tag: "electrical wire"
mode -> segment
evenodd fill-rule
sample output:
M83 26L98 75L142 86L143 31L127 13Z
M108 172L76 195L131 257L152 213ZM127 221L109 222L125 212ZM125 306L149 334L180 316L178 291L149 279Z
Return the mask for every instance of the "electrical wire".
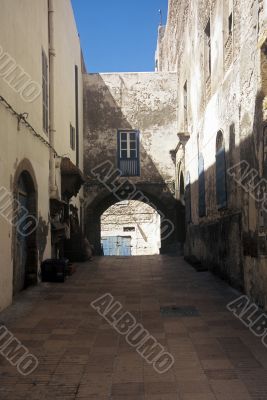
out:
M50 144L47 140L46 140L39 134L36 131L32 126L26 119L25 115L24 114L20 114L14 110L14 109L7 101L4 97L0 95L0 103L1 103L10 111L12 115L16 116L18 120L18 124L22 122L23 123L24 123L26 127L30 130L34 137L35 136L36 137L48 147L52 150L56 157L59 157L58 153L56 151Z

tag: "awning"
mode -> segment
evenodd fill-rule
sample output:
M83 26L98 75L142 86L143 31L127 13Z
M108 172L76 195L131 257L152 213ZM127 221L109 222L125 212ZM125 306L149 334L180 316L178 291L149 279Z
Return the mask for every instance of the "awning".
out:
M62 199L69 201L71 197L75 196L76 197L82 185L83 185L85 181L83 175L81 171L69 158L65 157L63 157L61 163L61 185Z

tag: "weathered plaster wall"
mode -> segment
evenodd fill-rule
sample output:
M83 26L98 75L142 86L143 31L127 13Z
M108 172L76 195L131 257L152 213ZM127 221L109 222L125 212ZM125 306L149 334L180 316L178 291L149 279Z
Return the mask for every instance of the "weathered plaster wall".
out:
M23 1L17 0L12 1L4 0L1 3L0 28L0 95L4 97L18 113L28 113L27 120L44 140L49 141L48 134L43 131L42 101L42 49L48 57L48 0L27 0ZM4 105L0 103L0 187L5 187L13 196L17 189L18 172L27 169L36 185L37 197L37 211L36 216L39 222L36 234L38 265L43 259L51 257L51 242L49 224L49 148L40 140L22 123L18 127L18 120ZM75 127L74 67L76 63L79 67L80 75L79 81L80 85L80 158L82 162L82 141L83 137L82 98L81 53L78 35L73 14L70 0L56 0L55 5L55 48L56 52L55 81L55 117L56 121L55 148L59 155L67 155L75 162L75 154L71 149L69 127L71 122ZM12 302L13 282L13 268L16 255L15 231L11 224L0 214L0 253L1 257L0 272L0 311ZM14 79L13 83L19 85L19 73L24 71L40 88L39 95L32 101L25 101L5 78L5 53L22 69ZM9 69L12 72L12 64Z
M131 237L131 253L133 256L144 255L152 255L159 254L160 244L160 216L155 209L141 202L135 201L129 201L121 203L118 203L110 207L101 217L101 237L116 236L124 236ZM129 227L134 228L134 231L126 231L123 229Z
M2 57L6 51L30 76L32 80L41 85L41 45L47 52L47 4L28 0L24 3L17 1L12 2L3 0L1 4L0 30L1 42L0 52ZM0 104L0 117L1 121L0 132L0 186L5 188L13 195L16 186L15 175L20 162L26 159L32 167L37 181L39 182L37 190L41 192L38 199L38 215L47 221L49 205L48 191L48 176L49 150L42 142L33 136L23 124L18 128L18 119ZM0 252L1 256L0 273L0 311L12 302L14 251L15 247L13 226L0 215ZM0 94L19 112L25 112L29 113L28 120L45 139L46 137L42 130L42 99L41 95L33 102L25 102L22 97L10 87L1 74L0 83ZM45 255L49 255L49 244L45 251ZM38 40L31 32L37 32ZM12 205L9 210L12 212Z
M92 170L102 162L109 161L117 168L117 129L132 129L140 131L140 177L130 177L130 181L148 197L152 195L168 209L172 219L175 223L174 178L175 180L174 161L170 152L174 148L177 136L177 97L176 74L170 73L118 73L116 74L92 74L84 75L84 168L88 181L86 185L86 203L89 209L94 202L94 207L104 201L110 194L92 175ZM90 230L90 224L88 220L86 225Z
M176 111L177 103L176 74L141 73L123 73L119 74L89 74L84 76L85 88L85 172L90 176L90 170L96 166L96 162L100 163L109 158L116 166L117 158L117 129L136 129L141 131L141 176L133 179L151 182L170 181L174 179L173 168L173 163L170 153L176 138L177 128L177 115Z
M67 155L76 165L76 153L77 145L79 148L79 168L83 171L83 85L82 66L80 40L72 8L71 1L60 0L54 1L55 7L55 48L56 52L55 65L55 123L56 127L55 144L57 150L60 155ZM78 118L79 124L79 142L75 144L75 150L70 147L70 124L76 128L75 95L75 64L78 68L78 94L79 114Z
M200 1L195 2L191 1L181 1L181 15L176 18L170 18L162 42L162 56L167 58L162 64L167 71L173 62L176 53L178 76L178 131L189 133L190 137L185 147L185 158L177 161L184 162L186 174L190 173L191 189L191 209L192 219L187 229L187 238L186 253L194 255L211 268L224 276L236 285L242 287L260 303L266 304L267 275L263 268L267 266L266 218L264 227L261 222L260 207L231 177L227 175L227 187L228 203L226 209L219 211L216 202L216 177L215 170L216 136L219 129L223 132L226 155L226 163L227 169L242 160L246 160L250 166L258 171L261 178L266 176L264 169L264 128L266 121L263 110L264 92L266 85L266 69L262 68L264 56L259 44L264 42L264 30L266 26L264 15L263 2L253 0L233 1L233 24L232 47L227 49L226 44L228 37L228 21L230 1ZM198 197L199 184L198 179L198 158L200 153L204 155L205 177L206 215L199 218ZM204 32L210 17L211 27L211 81L209 90L206 82ZM186 80L188 89L188 124L186 124L184 108L184 87ZM177 2L170 1L169 15L177 14ZM179 30L177 46L170 52L171 40ZM180 20L185 21L181 27Z
M156 55L156 59L159 72L160 71L168 72L169 71L177 71L178 61L178 54L177 47L184 24L184 20L185 10L187 7L187 1L179 0L170 0L169 2L167 22L166 27L159 30L158 41L158 45Z

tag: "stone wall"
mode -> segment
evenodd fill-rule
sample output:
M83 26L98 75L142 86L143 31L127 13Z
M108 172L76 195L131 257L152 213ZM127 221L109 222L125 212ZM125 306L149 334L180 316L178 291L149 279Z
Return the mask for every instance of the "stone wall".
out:
M222 132L226 157L226 170L243 161L258 172L258 180L266 180L266 151L264 147L266 119L265 105L266 87L266 54L265 50L266 30L266 6L262 1L250 0L238 1L218 0L208 1L169 1L169 17L164 37L161 41L161 65L163 70L172 70L177 63L178 99L178 130L189 137L183 152L177 156L176 163L184 165L185 175L190 176L191 210L191 219L187 225L186 255L193 255L237 286L242 288L260 303L266 305L267 277L265 270L267 263L266 216L261 203L253 199L252 191L245 190L226 172L227 206L222 209L218 208L216 196L216 140L218 132ZM199 154L203 154L205 174L205 216L199 216ZM207 66L207 40L208 22L210 22L210 46L211 50L210 75ZM185 118L185 83L187 83L187 110ZM171 45L175 37L177 45ZM176 180L179 187L179 175Z
M86 224L88 237L92 241L96 248L99 248L100 234L100 215L111 205L119 200L113 193L116 189L112 190L98 181L92 171L101 163L110 162L115 172L118 167L117 131L120 129L140 131L140 176L128 176L127 180L137 188L134 192L139 191L162 212L162 218L167 217L176 227L177 211L177 203L174 197L174 184L175 176L174 161L171 151L175 145L177 138L177 97L176 74L172 73L153 73L146 73L88 74L84 75L84 166L87 179L85 190L87 209L87 217ZM115 187L119 187L126 178L117 178ZM93 215L97 215L97 220L92 221ZM127 200L135 193L130 193Z
M135 256L146 255L153 255L158 254L161 246L160 241L160 216L155 209L141 202L135 201L128 201L124 202L116 203L103 213L101 220L101 237L119 236L131 238L131 255Z
M31 270L34 266L36 282L40 275L40 263L45 259L51 257L51 247L49 197L50 150L48 144L50 134L43 129L42 66L42 50L48 59L49 53L48 16L48 0L24 0L2 0L1 4L0 25L0 68L1 72L0 83L0 94L17 113L23 115L39 136L35 135L29 126L8 108L4 102L0 101L0 187L8 192L11 200L8 207L9 219L0 214L0 252L1 256L0 273L0 311L12 302L14 277L18 274L23 275L23 267L21 263L17 232L13 222L15 205L11 202L18 197L18 184L21 174L25 172L30 182L28 190L34 191L34 197L30 192L30 211L34 210L33 216L38 220L38 226L27 248L27 269ZM55 79L54 83L55 99L55 149L59 157L66 155L76 164L76 155L70 145L70 124L76 125L75 107L74 68L76 64L79 72L79 124L80 128L79 149L80 160L82 161L82 133L83 129L82 108L82 97L81 48L70 0L58 0L54 2L55 36ZM58 192L60 192L60 158L56 162ZM23 89L28 80L33 83L23 95ZM1 197L1 212L8 203ZM74 202L79 207L79 200Z
M176 74L146 73L122 73L120 74L90 74L84 75L85 93L84 103L85 111L84 117L85 129L84 145L85 155L85 172L89 175L96 164L108 159L115 165L117 164L117 129L132 129L139 130L141 135L141 176L132 179L136 181L140 180L148 182L170 182L174 180L173 163L170 152L176 139L177 129L177 99Z

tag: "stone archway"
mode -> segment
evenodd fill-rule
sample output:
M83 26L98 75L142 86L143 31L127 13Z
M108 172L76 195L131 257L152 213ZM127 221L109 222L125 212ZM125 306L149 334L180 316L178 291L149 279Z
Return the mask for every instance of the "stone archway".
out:
M13 254L13 294L15 295L28 286L37 283L38 279L38 260L37 241L36 239L38 223L37 218L37 189L35 177L32 169L28 161L25 160L25 162L21 163L17 170L14 183L14 221L16 221L14 229Z
M186 236L186 232L185 209L185 190L184 167L184 163L180 162L177 166L176 179L176 185L177 207L177 240L180 246L181 251L182 251Z
M179 185L179 198L183 205L185 204L185 185L183 172L181 170L180 174Z
M143 202L134 200L127 200L118 202L107 209L101 216L101 241L103 248L103 255L108 256L131 256L154 255L158 254L161 247L160 214L151 206Z
M154 208L161 216L161 253L167 253L176 241L176 225L177 203L173 198L172 203L169 198L166 204L162 200L148 192L142 190L143 198L132 198L132 200L137 200L142 201ZM93 201L87 205L85 219L85 227L86 235L90 243L94 246L96 254L101 254L101 215L111 206L118 202L118 199L111 193L107 191L102 191L99 195L95 197Z

